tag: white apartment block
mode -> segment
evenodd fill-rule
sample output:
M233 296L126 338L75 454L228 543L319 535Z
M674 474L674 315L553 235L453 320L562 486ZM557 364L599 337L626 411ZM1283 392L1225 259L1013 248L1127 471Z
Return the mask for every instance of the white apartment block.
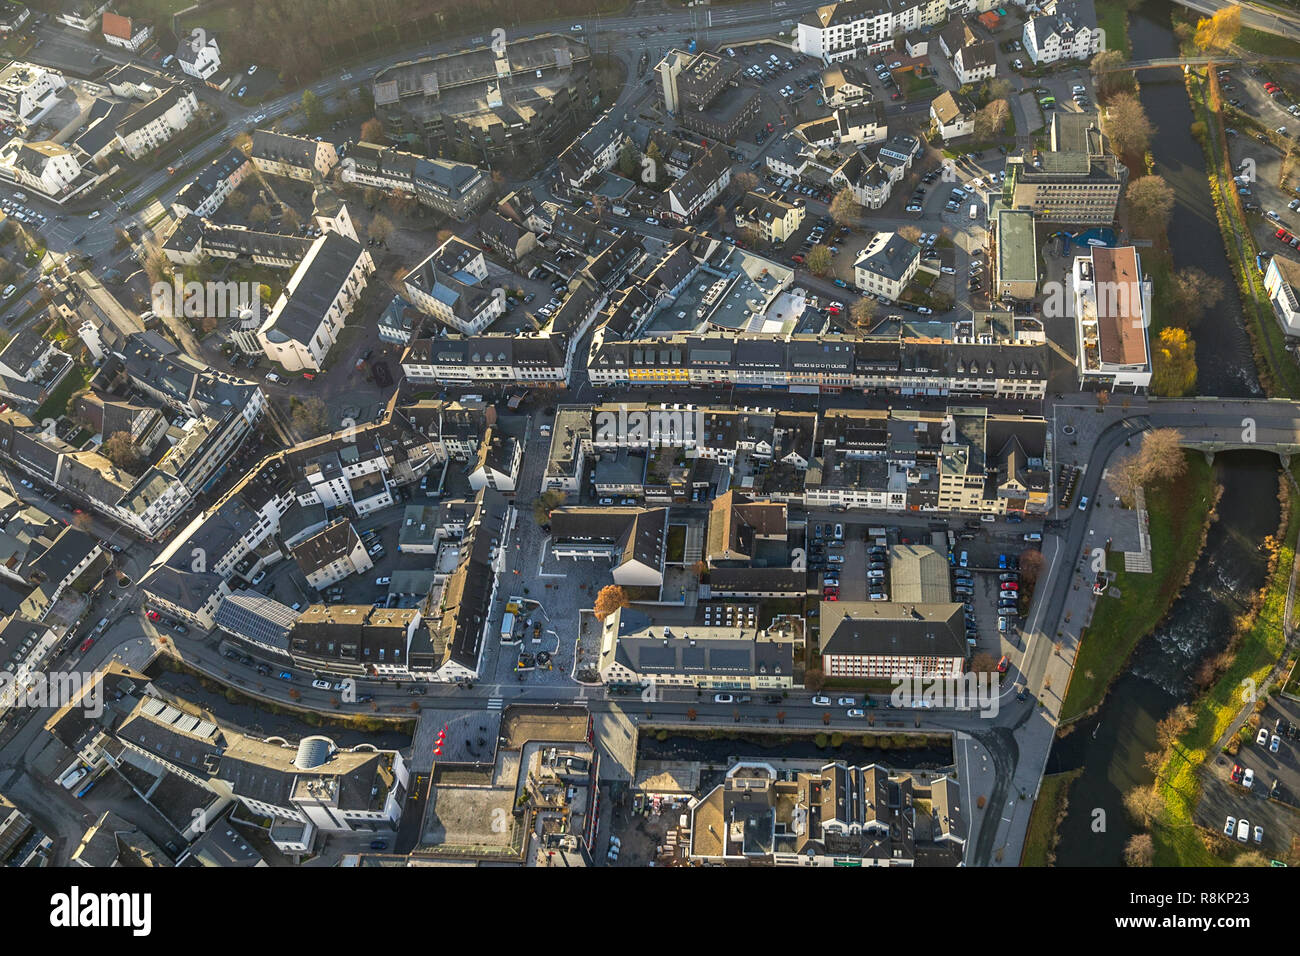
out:
M794 44L796 50L829 63L852 58L862 53L871 53L890 48L895 38L920 29L934 27L947 21L949 14L948 0L847 0L820 7L801 18L797 26Z
M197 114L198 102L194 92L175 85L141 107L117 127L117 138L124 152L132 159L138 159L165 144L189 126Z
M30 125L42 119L59 100L59 95L68 85L62 73L45 67L16 60L0 70L0 119L11 123Z

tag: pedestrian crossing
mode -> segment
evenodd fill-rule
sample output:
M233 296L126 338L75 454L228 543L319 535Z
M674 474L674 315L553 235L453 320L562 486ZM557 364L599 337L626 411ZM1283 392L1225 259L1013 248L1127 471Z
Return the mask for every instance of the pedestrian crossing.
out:
M504 701L502 698L490 698L487 703L487 710L500 711L503 709Z

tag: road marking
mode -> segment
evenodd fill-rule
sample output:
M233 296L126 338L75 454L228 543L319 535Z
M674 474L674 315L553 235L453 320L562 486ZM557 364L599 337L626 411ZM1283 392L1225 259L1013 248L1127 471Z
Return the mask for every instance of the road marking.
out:
M490 698L487 703L487 709L492 710L499 711L503 709L504 700L501 698Z

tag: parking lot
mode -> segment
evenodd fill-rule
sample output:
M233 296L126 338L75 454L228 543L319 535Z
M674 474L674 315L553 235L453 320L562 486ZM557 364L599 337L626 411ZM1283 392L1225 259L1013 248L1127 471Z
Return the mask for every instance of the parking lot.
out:
M1203 776L1202 798L1196 812L1196 822L1227 836L1227 821L1230 816L1234 821L1232 839L1275 858L1285 857L1291 850L1291 835L1299 824L1300 788L1300 704L1275 696L1258 716L1257 726L1252 715L1248 740L1243 740L1235 756L1219 754ZM1247 840L1241 841L1237 835L1243 818L1248 822Z

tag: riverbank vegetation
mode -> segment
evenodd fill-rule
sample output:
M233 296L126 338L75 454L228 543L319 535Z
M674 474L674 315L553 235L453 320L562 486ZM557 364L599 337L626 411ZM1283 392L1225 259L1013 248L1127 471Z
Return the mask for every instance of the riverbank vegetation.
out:
M1054 865L1060 825L1068 813L1068 797L1070 786L1083 772L1083 767L1062 773L1045 775L1042 779L1028 826L1020 864L1023 867L1045 867Z
M1261 697L1275 691L1269 681L1285 649L1284 610L1295 557L1295 544L1300 531L1300 515L1293 484L1298 469L1293 467L1291 475L1279 478L1282 518L1277 535L1265 540L1269 561L1265 586L1253 597L1248 610L1239 616L1226 649L1204 662L1194 682L1202 692L1192 704L1179 707L1158 727L1157 741L1162 749L1147 755L1147 763L1156 775L1155 783L1126 795L1126 803L1140 823L1148 829L1153 845L1153 863L1158 866L1263 865L1267 862L1261 855L1224 838L1217 828L1198 826L1193 816L1201 794L1200 774L1220 748L1241 712L1253 700L1243 698L1243 688L1257 688Z
M1088 715L1101 703L1112 681L1124 670L1137 643L1161 622L1183 587L1200 552L1217 494L1212 469L1202 455L1183 451L1186 467L1180 476L1151 482L1146 491L1153 573L1147 574L1118 569L1107 590L1121 595L1117 598L1108 593L1099 598L1092 620L1082 631L1079 650L1059 720L1063 727Z
M1285 340L1267 296L1256 261L1259 250L1253 236L1239 195L1232 181L1233 170L1221 116L1223 106L1216 74L1211 70L1188 72L1186 83L1190 101L1197 119L1195 132L1204 152L1208 180L1228 263L1233 274L1261 385L1270 397L1300 397L1300 367L1285 347Z

